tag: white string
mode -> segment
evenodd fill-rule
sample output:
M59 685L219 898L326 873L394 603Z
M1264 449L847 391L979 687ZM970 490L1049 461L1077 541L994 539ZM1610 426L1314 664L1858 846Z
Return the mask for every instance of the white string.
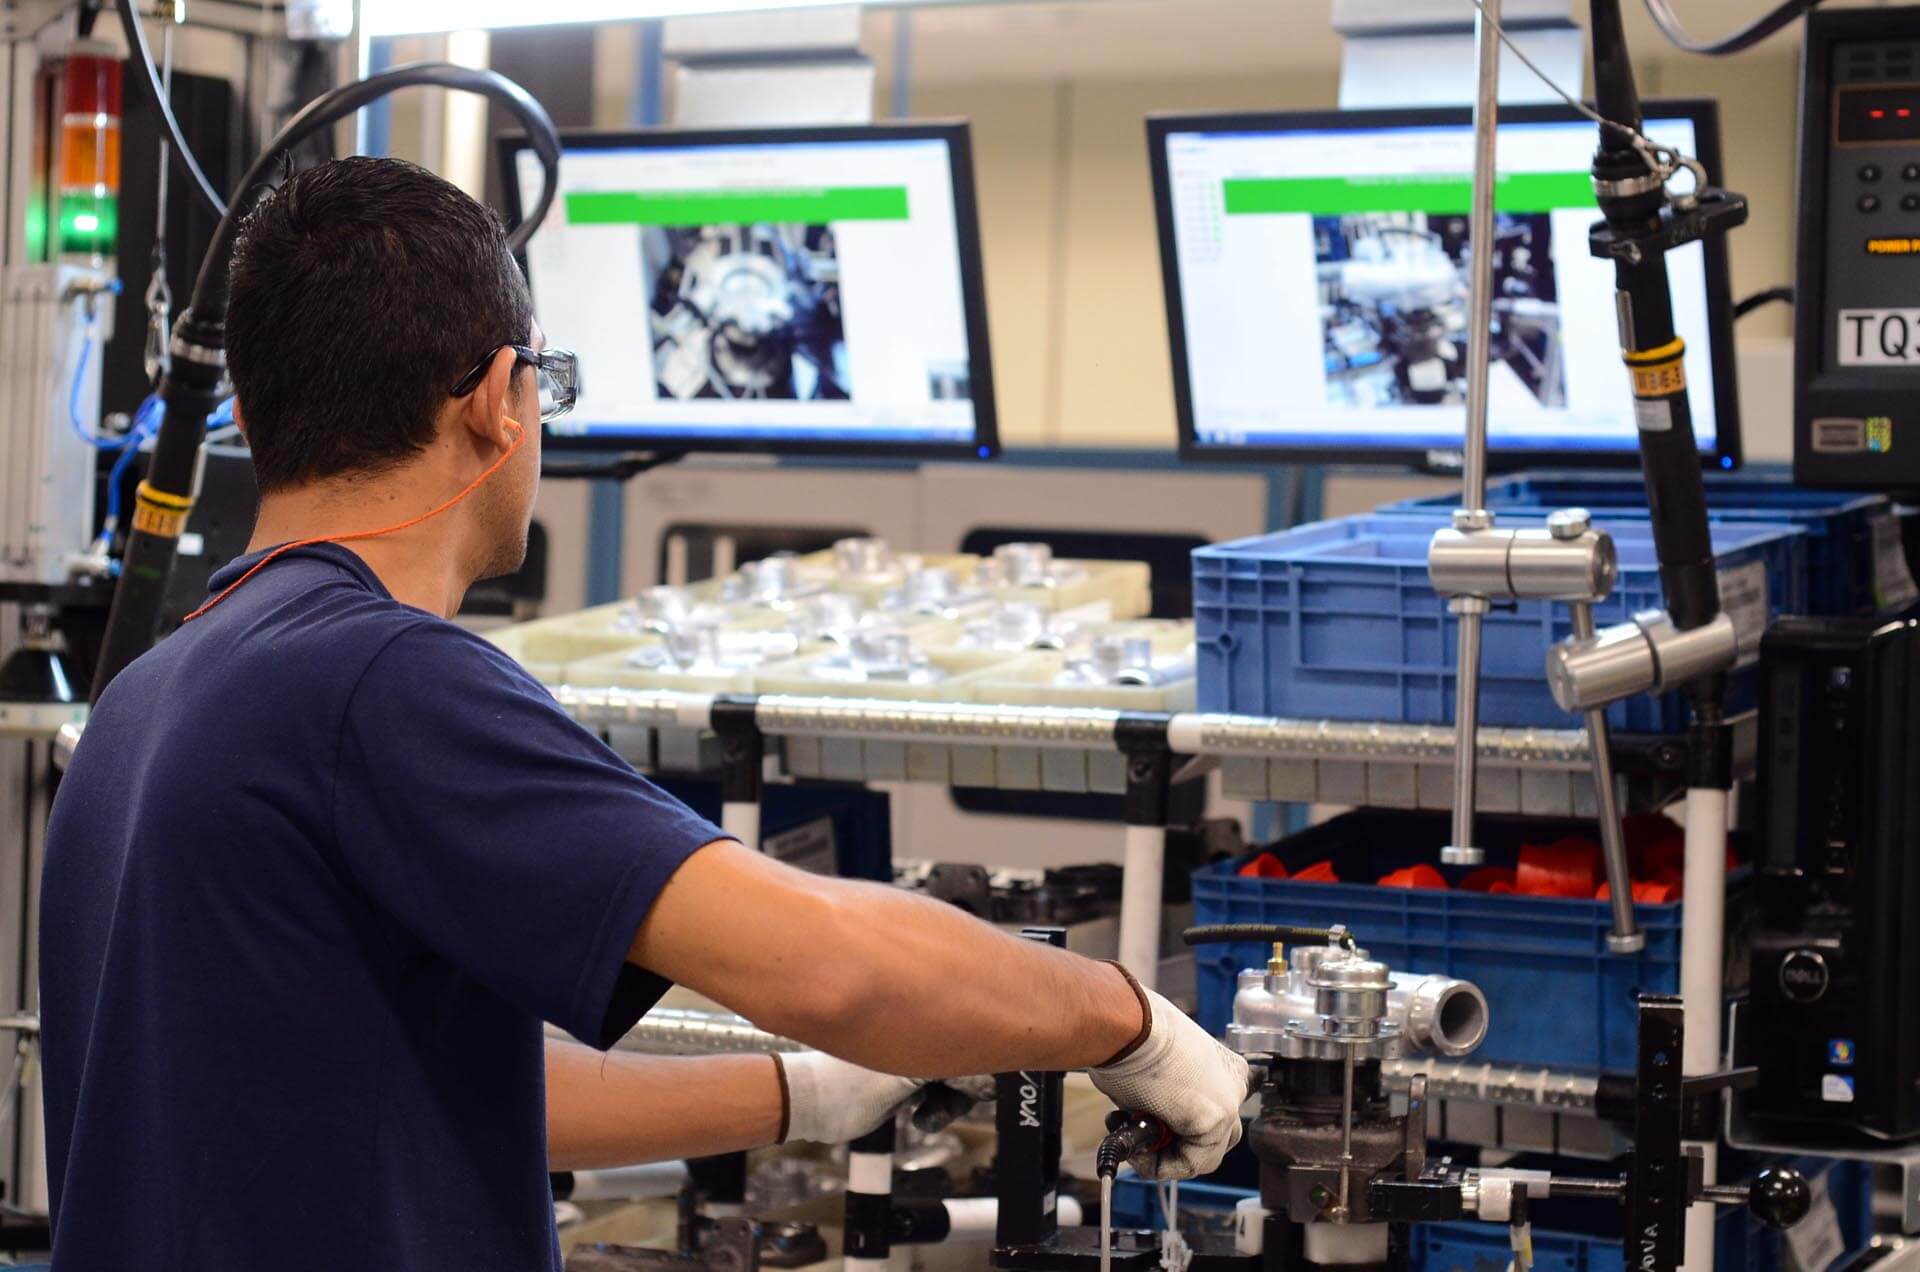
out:
M1481 16L1493 30L1498 38L1528 70L1568 105L1601 126L1615 130L1639 141L1651 144L1650 140L1628 126L1606 118L1570 94L1544 72L1514 40L1495 17L1486 10L1484 0L1471 0Z
M1178 1179L1157 1188L1166 1225L1161 1237L1161 1254L1160 1265L1164 1272L1186 1272L1194 1255L1178 1224Z
M1112 1221L1111 1211L1112 1203L1113 1179L1112 1174L1102 1173L1100 1177L1101 1195L1100 1264L1100 1272L1110 1272L1111 1265Z
M1483 0L1470 0L1500 40L1529 71L1566 104L1603 128L1612 130L1630 139L1664 182L1677 168L1686 167L1693 171L1698 182L1700 174L1695 162L1675 149L1655 142L1643 133L1625 124L1607 118L1568 92L1544 72L1507 32L1496 17L1488 12Z

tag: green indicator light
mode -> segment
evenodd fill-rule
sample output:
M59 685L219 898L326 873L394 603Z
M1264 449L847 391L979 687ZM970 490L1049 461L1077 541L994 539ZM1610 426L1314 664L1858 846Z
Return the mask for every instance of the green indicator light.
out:
M117 244L118 216L117 200L111 196L88 194L68 194L61 197L59 212L59 247L64 254L110 255Z
M49 221L46 192L43 187L32 193L27 202L24 224L26 259L33 262L45 263L49 256Z

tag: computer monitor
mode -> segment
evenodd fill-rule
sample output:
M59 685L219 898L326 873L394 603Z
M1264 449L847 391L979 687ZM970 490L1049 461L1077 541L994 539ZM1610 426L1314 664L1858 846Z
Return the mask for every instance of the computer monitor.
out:
M574 412L548 426L551 447L654 451L741 451L988 458L999 452L968 130L962 123L728 131L563 132L559 193L546 226L529 241L524 258L539 320L551 341L579 353L582 385ZM532 203L542 179L538 159L520 138L501 142L510 213Z
M1473 129L1466 109L1393 110L1153 117L1148 129L1183 459L1347 463L1458 469L1465 428ZM1620 361L1613 266L1590 255L1587 232L1599 216L1588 176L1599 127L1570 108L1530 106L1500 110L1488 433L1492 465L1632 465L1637 459L1637 431L1628 374ZM1694 425L1703 463L1733 469L1740 457L1725 240L1685 246L1667 256L1677 329L1684 339ZM1669 101L1646 104L1646 135L1699 160L1717 177L1720 139L1713 102Z

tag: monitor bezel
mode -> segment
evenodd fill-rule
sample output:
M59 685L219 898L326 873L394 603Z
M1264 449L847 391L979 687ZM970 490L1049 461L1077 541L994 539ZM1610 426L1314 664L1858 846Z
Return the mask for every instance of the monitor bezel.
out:
M947 143L951 177L974 410L974 438L956 442L841 439L782 439L712 436L702 431L656 432L635 436L585 436L543 429L543 446L569 452L740 453L880 458L989 460L1001 454L988 324L982 252L969 125L965 121L945 120L862 125L723 129L636 128L615 130L569 129L560 131L563 157L567 150L680 149L697 147L933 140ZM528 148L524 134L508 133L496 138L503 194L510 224L517 224L523 214L517 175L517 154ZM524 250L518 260L532 288ZM565 344L565 332L554 332L555 343ZM585 366L582 373L590 385L593 368Z
M1457 451L1424 447L1244 446L1203 445L1197 440L1171 198L1168 143L1172 135L1198 132L1257 133L1470 125L1470 107L1422 107L1354 110L1208 113L1154 113L1147 118L1148 147L1181 460L1192 463L1249 464L1317 463L1342 466L1458 472ZM1713 449L1700 450L1702 465L1717 471L1737 469L1743 461L1734 348L1730 273L1725 236L1714 236L1704 242L1709 344L1716 429ZM1697 155L1712 180L1719 180L1722 157L1717 103L1709 99L1677 98L1645 101L1642 114L1657 120L1686 119L1694 125ZM1488 468L1500 472L1543 466L1563 468L1633 468L1639 465L1638 447L1615 452L1489 448ZM1501 106L1501 123L1577 122L1586 117L1565 105Z

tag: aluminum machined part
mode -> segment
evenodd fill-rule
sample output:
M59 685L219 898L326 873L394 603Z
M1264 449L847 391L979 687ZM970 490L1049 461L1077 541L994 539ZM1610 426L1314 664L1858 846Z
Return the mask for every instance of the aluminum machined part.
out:
M1399 1032L1396 1023L1386 1019L1390 972L1386 965L1366 957L1363 951L1351 950L1326 954L1308 969L1307 982L1314 992L1318 1029L1307 1022L1289 1022L1288 1031L1357 1043L1371 1042Z
M1600 707L1642 692L1667 692L1704 676L1732 669L1739 659L1739 636L1731 617L1723 610L1704 626L1684 631L1675 627L1665 611L1651 610L1636 614L1628 623L1613 625L1585 639L1578 637L1554 645L1547 655L1546 676L1555 701L1564 709L1578 712Z
M1560 1072L1546 1069L1452 1060L1394 1058L1382 1062L1382 1079L1392 1087L1405 1088L1415 1076L1425 1075L1429 1100L1459 1100L1597 1116L1598 1079L1591 1075Z
M666 1055L761 1054L790 1053L808 1050L803 1044L761 1030L743 1018L729 1014L658 1008L645 1015L615 1046L619 1050Z
M1393 1059L1430 1048L1451 1056L1465 1054L1484 1041L1489 1013L1483 993L1468 981L1421 973L1390 973L1359 950L1351 957L1324 946L1296 946L1282 974L1251 968L1240 973L1227 1044L1243 1054L1269 1054L1291 1059L1336 1058L1346 1045L1330 1040L1328 1022L1345 1026L1365 1010L1374 1010L1373 1027L1334 1034L1351 1039L1367 1057Z

